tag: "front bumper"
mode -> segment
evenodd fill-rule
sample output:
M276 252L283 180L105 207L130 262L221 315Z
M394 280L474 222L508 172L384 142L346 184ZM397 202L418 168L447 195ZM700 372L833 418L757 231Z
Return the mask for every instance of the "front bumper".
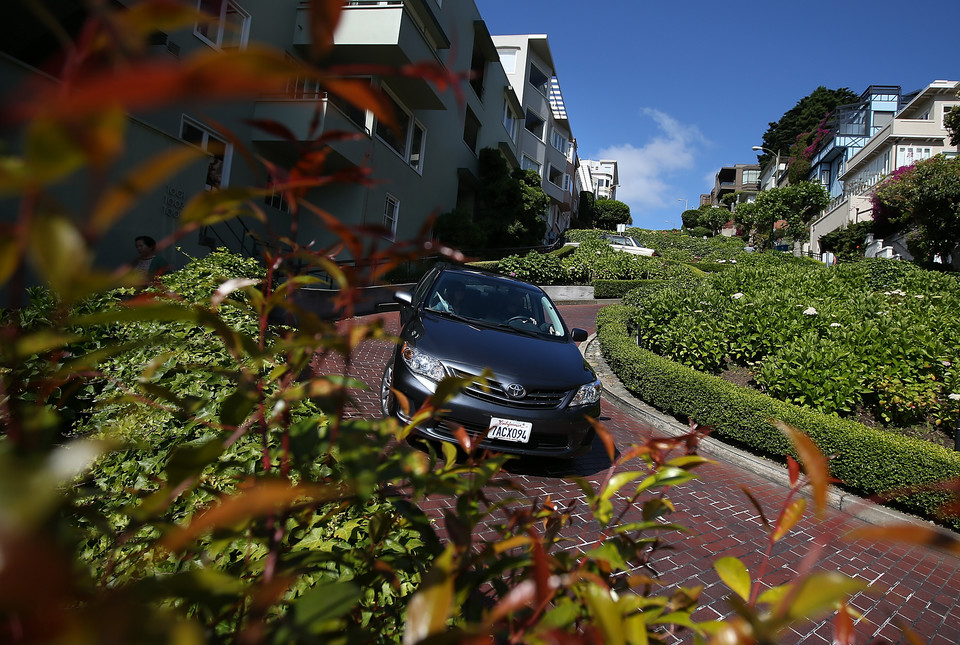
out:
M486 435L492 416L532 423L530 439L525 443L485 439L478 446L494 451L521 455L569 458L589 452L595 432L587 417L598 418L600 414L600 403L575 408L557 407L532 409L485 401L461 391L443 405L442 414L417 426L415 432L420 436L438 441L456 442L453 432L461 425L472 438ZM393 387L408 398L412 412L420 408L435 389L435 383L411 372L402 361L395 362ZM411 422L401 409L397 411L398 418L405 423Z

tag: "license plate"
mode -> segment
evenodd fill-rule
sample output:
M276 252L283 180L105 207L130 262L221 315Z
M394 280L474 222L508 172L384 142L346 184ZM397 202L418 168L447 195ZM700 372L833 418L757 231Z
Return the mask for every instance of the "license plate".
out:
M532 427L532 423L515 420L492 417L487 438L522 443L528 443L530 436Z

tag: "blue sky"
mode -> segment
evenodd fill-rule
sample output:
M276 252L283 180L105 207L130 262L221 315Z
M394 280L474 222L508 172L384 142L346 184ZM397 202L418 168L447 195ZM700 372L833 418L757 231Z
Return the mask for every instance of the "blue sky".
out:
M716 173L722 165L757 162L751 147L760 144L769 123L777 120L798 101L821 85L832 89L847 87L858 95L871 84L898 85L907 93L939 79L960 80L960 45L956 37L957 0L930 0L914 4L888 0L744 1L721 3L704 0L593 0L475 0L491 34L547 34L563 96L581 158L617 158L621 184L617 198L629 204L634 225L654 229L678 227L685 200L694 209L701 194L711 190Z

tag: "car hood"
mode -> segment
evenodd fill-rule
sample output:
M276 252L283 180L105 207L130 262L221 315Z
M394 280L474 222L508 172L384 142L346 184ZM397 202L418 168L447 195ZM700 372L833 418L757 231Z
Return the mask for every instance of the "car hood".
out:
M542 339L523 334L470 324L425 312L422 317L414 317L402 332L402 338L413 343L416 347L442 361L447 366L478 373L485 367L490 369L498 380L516 381L528 387L569 389L591 381L595 378L595 373L582 356L576 344L569 340Z

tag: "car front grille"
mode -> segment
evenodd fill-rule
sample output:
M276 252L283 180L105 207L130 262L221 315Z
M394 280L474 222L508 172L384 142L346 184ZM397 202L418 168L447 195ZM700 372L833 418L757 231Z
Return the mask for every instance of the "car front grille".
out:
M544 409L559 408L567 401L570 391L562 390L528 389L525 397L520 399L511 398L506 393L505 384L490 378L485 381L478 376L461 370L450 369L451 374L459 378L473 379L461 392L466 395L480 400L518 409Z

